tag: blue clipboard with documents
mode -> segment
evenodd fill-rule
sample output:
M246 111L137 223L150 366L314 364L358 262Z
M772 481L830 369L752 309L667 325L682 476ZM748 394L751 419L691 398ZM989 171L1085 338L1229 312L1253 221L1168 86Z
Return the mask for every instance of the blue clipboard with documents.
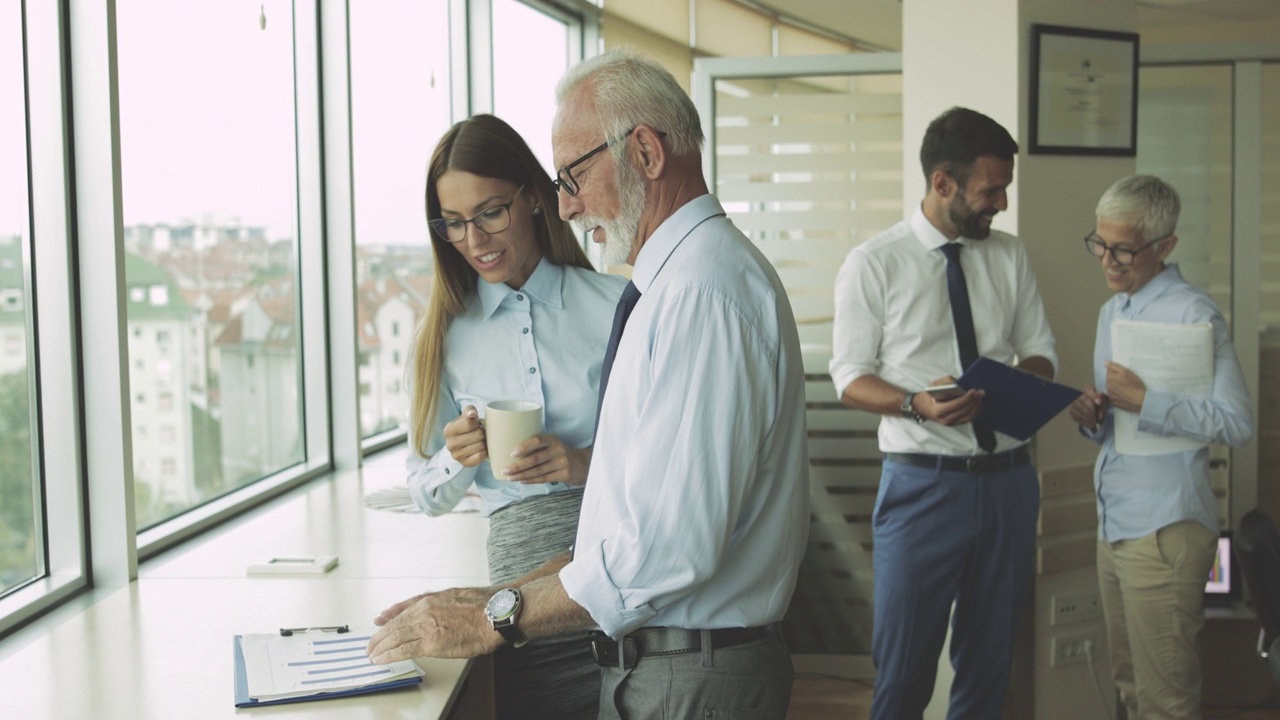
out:
M981 356L964 373L956 382L965 389L980 389L985 391L977 421L996 431L1023 441L1028 439L1081 395L1081 391L1045 379L1033 374Z
M422 670L410 660L388 665L371 665L364 653L369 637L308 633L279 635L235 635L233 641L235 707L242 708L321 700L375 693L422 683Z

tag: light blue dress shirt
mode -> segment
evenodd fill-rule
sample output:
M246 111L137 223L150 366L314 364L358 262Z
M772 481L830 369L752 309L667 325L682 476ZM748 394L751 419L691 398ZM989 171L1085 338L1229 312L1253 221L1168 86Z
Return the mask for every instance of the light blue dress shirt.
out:
M474 482L482 503L481 513L486 516L509 504L528 497L566 490L570 486L560 483L524 484L494 478L488 460L470 469L460 464L445 447L443 428L471 404L483 416L486 403L498 400L527 400L543 406L543 430L576 449L591 445L597 405L600 371L616 304L627 281L623 278L574 267L557 266L543 258L521 290L481 281L465 312L453 320L446 334L446 349L436 423L429 445L430 460L411 452L406 463L410 493L418 507L431 516L451 511Z
M1208 294L1183 279L1176 264L1171 264L1135 293L1118 293L1102 307L1098 322L1094 359L1095 387L1106 392L1106 363L1112 359L1111 326L1116 319L1175 324L1212 323L1214 342L1214 377L1212 393L1206 398L1188 398L1148 389L1139 416L1138 430L1163 435L1177 435L1205 442L1239 446L1248 441L1254 432L1251 404L1224 316ZM1209 448L1151 456L1120 455L1115 448L1113 407L1093 434L1081 427L1082 434L1102 445L1094 470L1100 537L1109 542L1138 539L1179 521L1193 520L1218 533L1218 504L1210 486Z
M701 629L758 626L782 620L792 595L809 528L809 489L802 359L795 322L785 291L769 262L730 221L715 196L703 195L677 210L644 242L635 264L633 281L642 294L621 338L604 401L577 533L574 558L558 575L569 597L587 610L604 633L616 638L645 625Z

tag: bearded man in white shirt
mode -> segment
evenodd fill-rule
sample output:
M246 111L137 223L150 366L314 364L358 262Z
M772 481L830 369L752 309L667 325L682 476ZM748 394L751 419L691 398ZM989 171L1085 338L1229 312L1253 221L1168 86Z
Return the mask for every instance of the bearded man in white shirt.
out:
M975 423L983 393L974 389L944 400L921 390L953 381L980 355L1051 379L1056 363L1054 342L1024 248L1016 237L990 229L993 216L1007 208L1006 189L1012 181L1017 144L996 121L971 109L953 108L931 122L922 144L921 161L928 186L926 196L910 218L853 248L836 280L832 378L844 405L881 414L879 445L885 459L873 519L875 580L873 650L877 674L871 717L880 720L919 719L930 699L950 609L955 602L951 651L955 673L947 718L999 718L1008 682L1014 632L1030 586L1039 495L1036 474L1024 443Z
M769 718L785 717L794 672L778 626L791 599L808 535L808 472L802 360L795 321L782 285L769 262L730 221L702 177L700 149L703 137L697 110L670 73L648 59L615 50L571 68L560 82L553 138L561 216L604 246L605 263L630 262L634 274L615 315L614 332L602 371L599 421L574 551L507 588L459 589L412 598L384 611L368 650L375 663L420 656L466 657L490 652L504 642L583 630L602 669L600 718L706 717L740 713Z

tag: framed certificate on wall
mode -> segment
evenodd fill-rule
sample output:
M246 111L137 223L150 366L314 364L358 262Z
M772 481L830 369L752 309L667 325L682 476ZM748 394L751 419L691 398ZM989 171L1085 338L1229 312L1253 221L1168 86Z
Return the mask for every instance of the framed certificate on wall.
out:
M1038 24L1032 24L1030 89L1030 152L1034 154L1097 155L1136 156L1138 57L1139 38L1137 34Z

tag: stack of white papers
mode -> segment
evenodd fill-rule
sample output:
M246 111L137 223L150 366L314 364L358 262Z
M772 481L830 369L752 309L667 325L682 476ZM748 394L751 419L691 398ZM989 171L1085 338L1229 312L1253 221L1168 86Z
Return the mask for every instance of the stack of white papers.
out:
M1148 389L1193 398L1207 397L1211 392L1214 378L1214 341L1210 323L1184 324L1155 323L1117 319L1111 326L1113 361L1133 371ZM1139 416L1132 412L1115 409L1115 450L1122 455L1148 456L1196 450L1208 444L1191 438L1173 435L1158 435L1139 430Z
M321 632L305 632L286 637L279 634L248 634L238 637L244 660L248 694L252 699L261 702L326 694L338 694L370 686L420 677L424 674L414 661L407 660L385 665L373 665L366 657L366 648L370 638L368 634Z

